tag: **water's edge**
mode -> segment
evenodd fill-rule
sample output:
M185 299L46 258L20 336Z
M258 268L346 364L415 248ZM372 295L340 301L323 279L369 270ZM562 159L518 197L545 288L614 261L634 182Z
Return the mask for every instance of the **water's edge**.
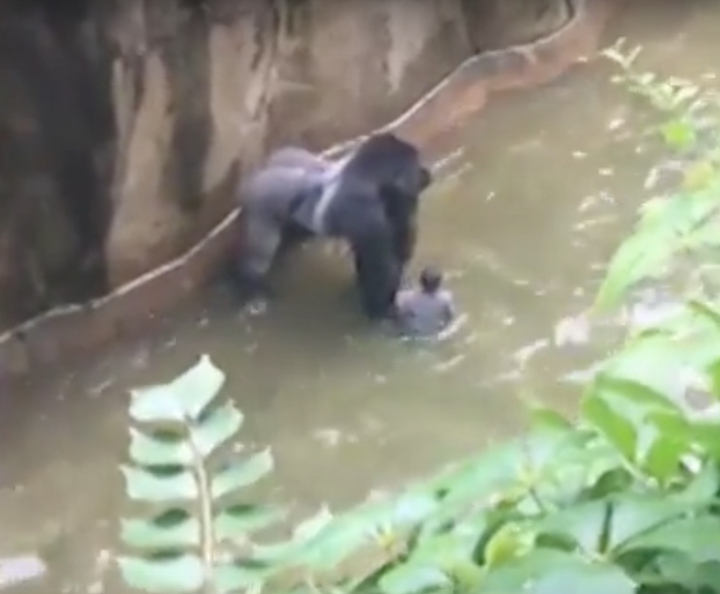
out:
M184 303L204 285L232 239L232 228L239 213L235 210L227 216L202 240L183 255L124 285L107 295L84 304L55 308L0 334L0 381L19 376L38 368L74 359L99 348L116 338L147 329L148 321ZM610 16L624 0L572 0L574 7L572 19L558 31L532 43L483 53L467 59L433 89L396 119L378 129L392 131L422 147L467 115L481 109L493 92L529 88L548 82L580 62L587 62L588 55L597 49L601 34ZM324 152L330 155L337 154L357 143L361 137L335 145Z

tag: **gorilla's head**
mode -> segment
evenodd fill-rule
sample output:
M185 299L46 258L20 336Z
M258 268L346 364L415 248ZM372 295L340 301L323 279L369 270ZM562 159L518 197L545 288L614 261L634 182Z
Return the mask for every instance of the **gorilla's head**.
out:
M370 135L356 150L352 159L353 169L361 174L365 172L372 172L372 178L378 180L384 196L392 197L393 200L404 199L415 204L421 193L431 185L433 178L430 170L423 165L418 149L410 143L402 140L392 133L388 132L383 132Z

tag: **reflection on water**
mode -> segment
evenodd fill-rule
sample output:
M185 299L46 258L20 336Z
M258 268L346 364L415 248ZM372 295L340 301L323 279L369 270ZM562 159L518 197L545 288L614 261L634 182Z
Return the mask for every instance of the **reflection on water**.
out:
M209 293L197 307L169 321L152 339L120 346L80 369L55 377L35 377L9 399L0 399L0 433L3 455L0 470L0 556L18 554L41 547L48 556L52 591L99 589L114 543L112 535L122 496L117 466L125 447L127 387L173 378L206 352L229 374L229 388L248 418L244 439L255 447L273 446L278 469L268 494L307 509L325 499L336 504L348 504L373 488L388 488L518 429L523 419L518 397L533 394L564 410L572 410L577 388L557 378L574 378L613 343L617 325L593 326L584 315L603 272L604 263L630 225L642 199L649 158L639 152L633 107L624 93L607 85L607 73L600 68L568 77L534 93L503 99L454 134L435 185L424 205L421 244L411 275L430 261L442 267L465 318L451 338L431 348L394 341L366 327L355 312L350 291L350 268L337 251L320 245L297 254L278 279L279 297L264 314L240 313L220 290ZM622 34L647 45L648 63L672 74L701 77L713 65L715 32L720 18L720 5L683 3L684 10L642 10L635 5L624 20ZM684 15L683 30L670 27Z

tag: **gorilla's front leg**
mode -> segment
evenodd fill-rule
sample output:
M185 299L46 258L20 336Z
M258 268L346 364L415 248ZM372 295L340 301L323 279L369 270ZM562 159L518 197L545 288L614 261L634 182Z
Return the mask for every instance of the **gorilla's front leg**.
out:
M417 242L417 215L413 215L405 220L396 223L393 235L393 251L397 260L402 268L401 274L414 255Z
M356 285L364 313L370 320L377 321L395 316L395 298L402 279L402 267L395 257L392 243L388 238L384 240L376 237L374 241L355 242L352 246L356 278Z

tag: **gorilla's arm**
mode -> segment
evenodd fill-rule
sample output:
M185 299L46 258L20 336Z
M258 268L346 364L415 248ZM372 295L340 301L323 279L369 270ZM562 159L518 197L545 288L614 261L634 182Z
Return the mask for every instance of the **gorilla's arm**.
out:
M393 251L397 260L403 268L409 263L414 254L417 241L417 216L414 212L411 217L409 216L403 220L395 221L393 237Z
M401 283L402 266L395 253L393 230L381 208L375 208L354 220L357 225L349 236L354 258L357 288L360 294L361 303L366 315L371 319L379 319L393 315L396 295Z
M383 192L383 201L388 219L392 227L393 247L395 254L403 269L414 256L417 240L419 196L432 182L432 173L421 165L415 177L411 169L408 179L400 178L399 183Z

